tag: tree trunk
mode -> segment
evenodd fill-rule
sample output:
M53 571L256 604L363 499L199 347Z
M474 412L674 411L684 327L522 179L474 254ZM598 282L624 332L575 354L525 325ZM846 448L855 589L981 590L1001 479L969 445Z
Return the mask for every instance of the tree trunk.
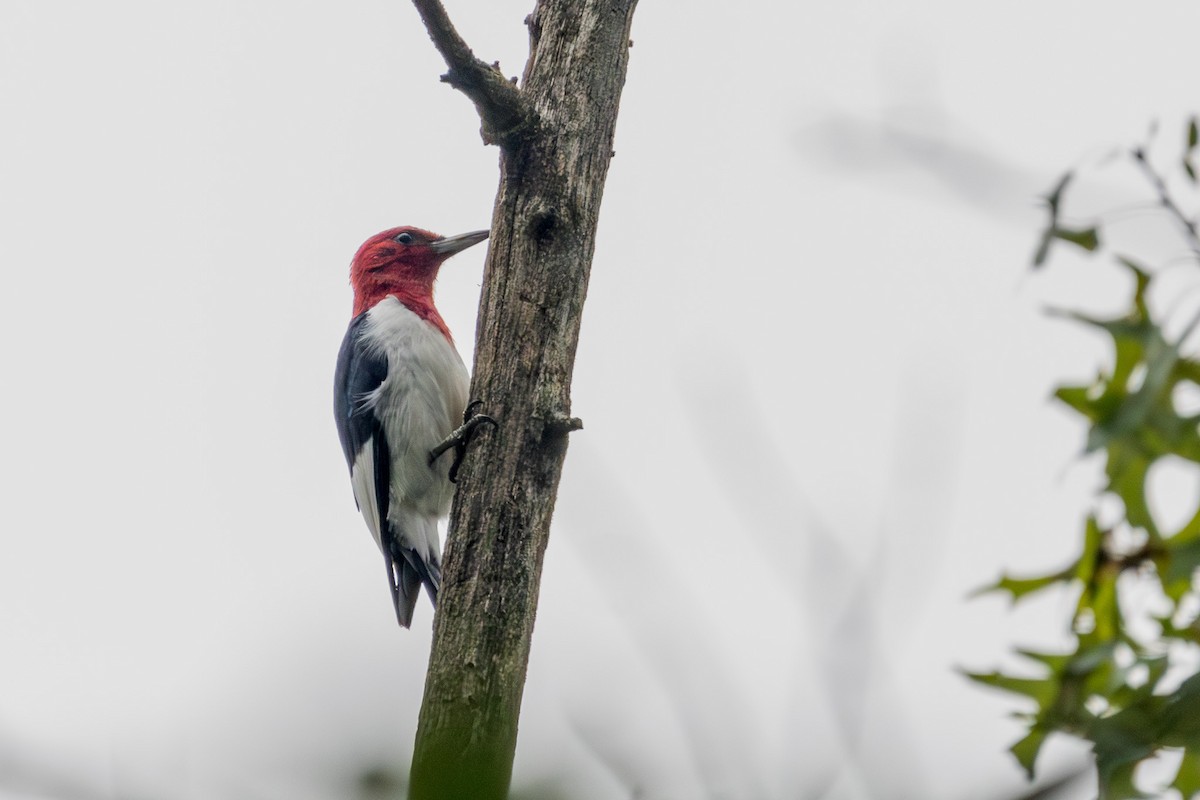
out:
M444 79L470 96L481 113L484 139L501 145L501 175L482 290L471 395L500 426L473 445L461 472L450 523L431 655L412 766L411 800L505 798L509 783L544 554L569 432L582 426L570 414L570 383L595 240L599 208L610 159L619 99L625 78L635 0L540 0L528 20L532 47L520 90L471 54L454 31L436 0L413 0L451 69Z

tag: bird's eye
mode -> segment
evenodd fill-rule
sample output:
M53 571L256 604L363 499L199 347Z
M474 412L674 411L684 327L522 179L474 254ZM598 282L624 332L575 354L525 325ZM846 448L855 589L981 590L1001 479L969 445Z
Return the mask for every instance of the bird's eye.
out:
M414 237L409 233L405 232L401 233L394 238L394 241L404 245L410 244L414 241Z

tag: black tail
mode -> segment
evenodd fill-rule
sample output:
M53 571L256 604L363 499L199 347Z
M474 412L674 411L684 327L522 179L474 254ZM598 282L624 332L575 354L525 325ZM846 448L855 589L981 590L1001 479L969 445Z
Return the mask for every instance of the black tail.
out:
M432 604L436 607L437 595L440 584L440 568L435 564L427 565L414 550L400 546L393 539L389 554L385 554L385 562L388 574L389 584L398 622L403 628L409 628L422 584L426 587Z

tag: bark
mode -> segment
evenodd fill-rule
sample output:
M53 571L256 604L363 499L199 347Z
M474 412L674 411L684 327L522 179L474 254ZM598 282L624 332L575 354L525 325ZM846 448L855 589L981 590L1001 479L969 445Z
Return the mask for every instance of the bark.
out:
M451 70L442 78L469 96L481 114L483 139L501 146L501 174L482 289L471 396L485 402L482 411L497 419L500 427L474 443L460 474L448 535L433 643L412 767L411 800L505 798L510 778L544 554L569 432L582 426L571 414L569 389L595 240L599 208L610 159L619 99L628 61L630 27L636 0L541 0L527 20L532 42L520 88L475 56L457 34L437 0L413 0Z

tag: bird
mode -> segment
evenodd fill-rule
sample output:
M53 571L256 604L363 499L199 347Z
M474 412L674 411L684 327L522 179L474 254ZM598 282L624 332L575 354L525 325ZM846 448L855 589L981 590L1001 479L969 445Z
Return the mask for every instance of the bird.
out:
M469 377L449 330L433 301L434 284L444 260L488 238L486 229L445 237L414 226L388 229L367 239L356 252L349 269L354 298L352 318L339 351L335 373L334 411L340 440L350 471L353 495L367 526L384 557L396 617L402 628L410 627L422 584L435 608L441 577L441 551L436 523L449 512L458 465L474 430L483 422L496 423L484 414L470 414L479 403L468 403ZM454 460L445 454L453 448Z

